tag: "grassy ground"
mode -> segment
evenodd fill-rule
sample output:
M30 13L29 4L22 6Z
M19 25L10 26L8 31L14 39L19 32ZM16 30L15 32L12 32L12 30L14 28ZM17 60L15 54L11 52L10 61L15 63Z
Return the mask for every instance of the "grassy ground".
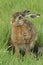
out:
M38 35L38 43L41 45L43 45L43 0L0 0L0 65L43 65L43 56L38 58L41 58L39 60L35 60L37 59L32 56L28 56L23 58L23 60L21 59L19 59L15 56L17 55L12 55L12 51L11 54L8 53L6 49L7 49L7 44L10 34L10 30L11 32L10 27L11 29L10 21L12 14L17 11L21 11L27 9L31 11L33 13L39 13L42 15L38 18L34 19L30 19L30 22L31 20L34 25L35 25Z

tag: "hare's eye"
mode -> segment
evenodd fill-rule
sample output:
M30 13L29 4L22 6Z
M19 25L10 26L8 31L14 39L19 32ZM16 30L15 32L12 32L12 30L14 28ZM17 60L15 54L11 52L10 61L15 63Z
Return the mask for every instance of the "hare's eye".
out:
M19 16L19 20L20 19L23 17Z

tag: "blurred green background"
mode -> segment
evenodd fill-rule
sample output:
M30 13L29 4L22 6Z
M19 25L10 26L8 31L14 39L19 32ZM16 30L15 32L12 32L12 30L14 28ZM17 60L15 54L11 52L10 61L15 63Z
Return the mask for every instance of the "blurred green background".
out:
M13 13L17 12L17 11L22 11L27 9L27 10L30 10L31 13L40 13L40 17L39 18L35 18L35 19L29 19L35 26L38 34L38 42L40 45L43 45L43 0L0 0L0 65L43 65L43 55L42 58L40 58L41 59L36 61L36 59L34 57L31 57L31 58L27 57L26 58L24 57L24 60L22 61L22 59L19 59L19 61L15 55L12 55L12 53L10 54L6 50L7 49L7 43L8 43L9 36L10 36L11 30L10 28L11 28L10 21L11 21L11 18ZM20 62L19 62L20 61Z

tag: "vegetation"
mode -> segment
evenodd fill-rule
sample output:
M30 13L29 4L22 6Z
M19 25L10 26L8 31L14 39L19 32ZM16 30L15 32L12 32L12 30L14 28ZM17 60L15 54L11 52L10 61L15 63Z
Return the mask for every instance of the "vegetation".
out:
M40 13L40 17L38 18L32 19L28 19L31 21L33 21L31 22L35 25L38 35L38 42L37 40L38 44L43 45L43 0L0 0L0 65L43 65L43 56L38 58L40 59L39 60L35 60L37 59L33 57L35 56L27 56L22 59L18 59L17 56L12 54L12 50L11 53L8 53L7 48L8 39L9 39L11 31L11 26L10 22L11 20L12 14L18 11L22 11L26 9L30 10L32 13Z

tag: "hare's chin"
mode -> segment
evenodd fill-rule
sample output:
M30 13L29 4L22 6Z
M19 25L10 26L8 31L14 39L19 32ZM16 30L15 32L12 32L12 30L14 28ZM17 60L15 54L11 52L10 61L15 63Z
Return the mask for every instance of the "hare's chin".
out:
M19 25L22 25L23 23L23 21L18 22Z
M24 22L19 22L19 24L22 24Z

